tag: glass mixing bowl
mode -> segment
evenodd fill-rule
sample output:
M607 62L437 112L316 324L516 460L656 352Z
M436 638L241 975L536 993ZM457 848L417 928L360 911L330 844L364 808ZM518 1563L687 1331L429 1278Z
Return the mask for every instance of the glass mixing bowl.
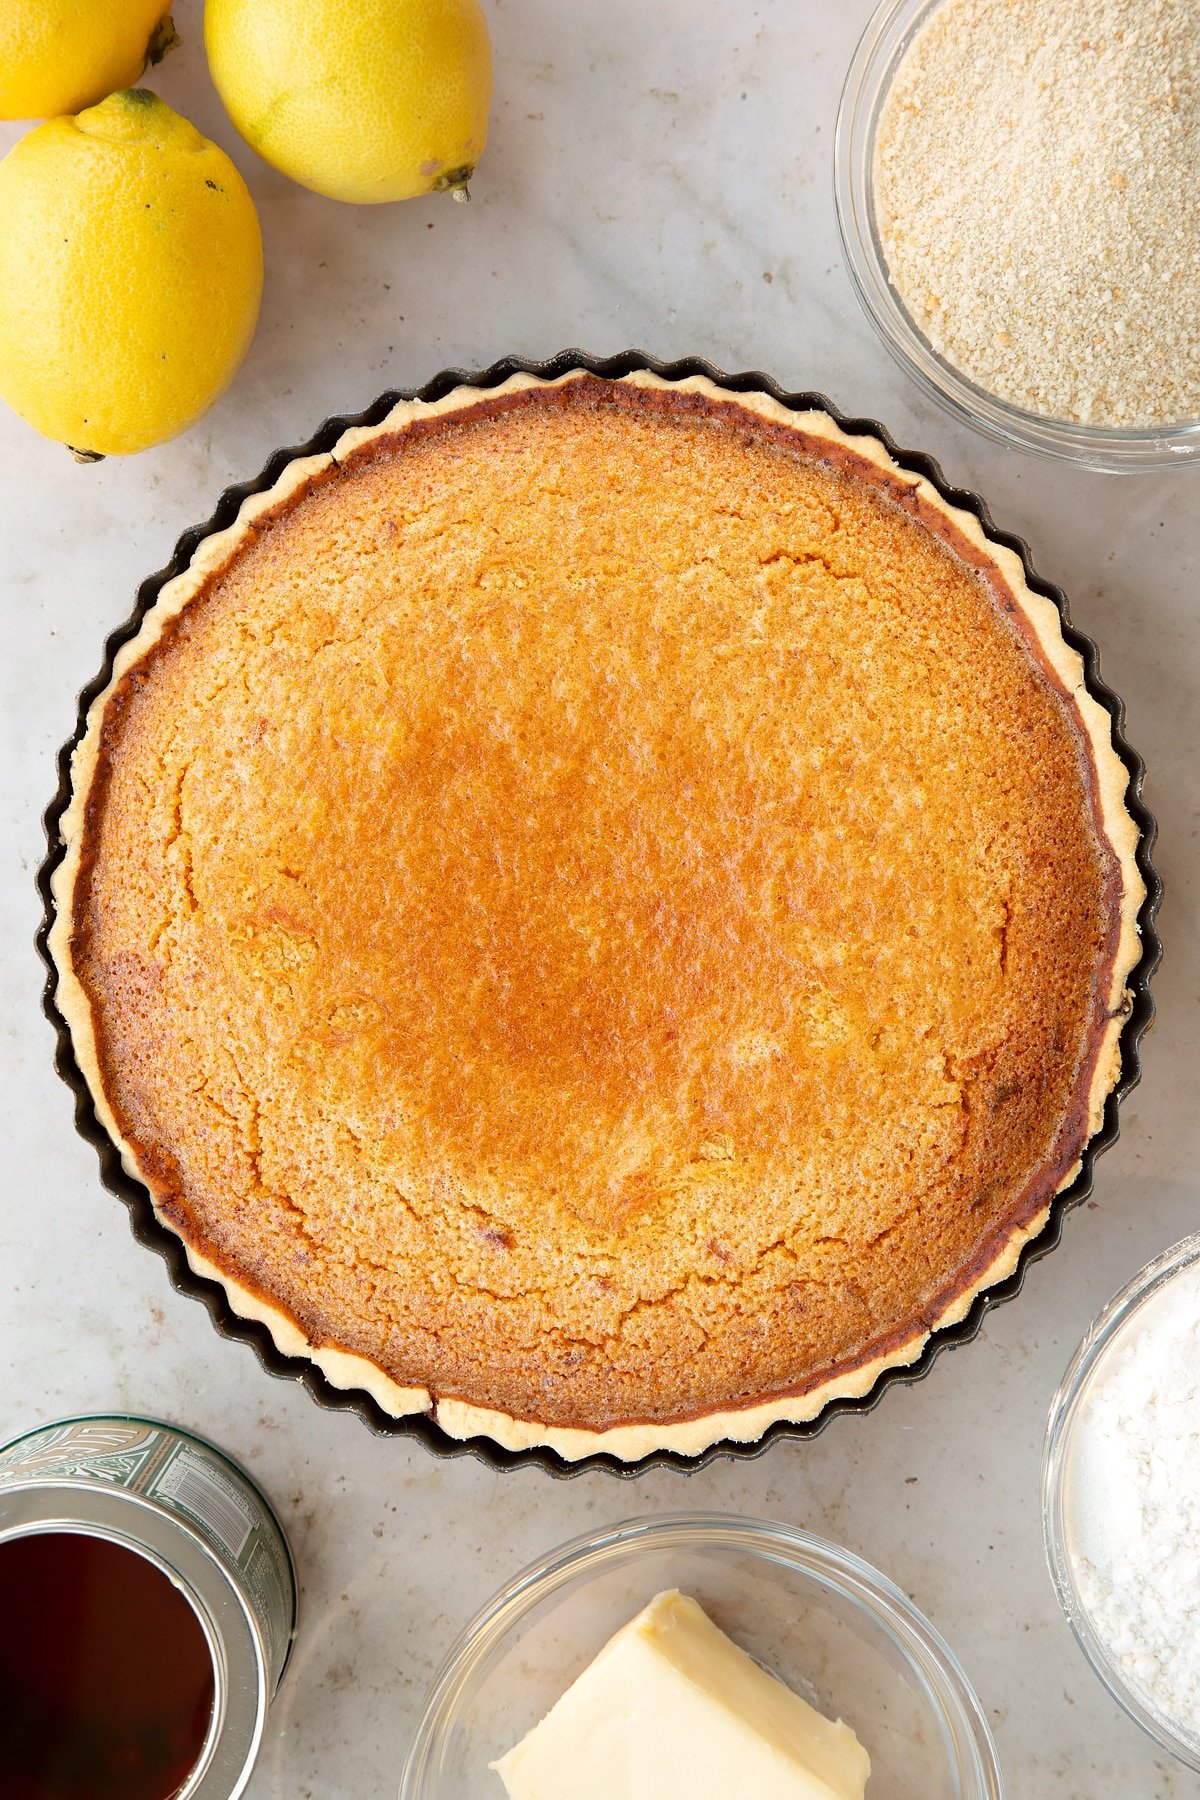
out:
M862 35L846 76L835 131L834 156L835 203L846 263L860 302L889 350L927 394L958 416L999 441L1110 472L1160 468L1200 458L1200 420L1146 429L1118 429L1082 425L1027 413L979 387L936 352L908 312L889 278L875 219L873 185L875 137L882 106L899 63L914 35L943 0L883 0Z
M503 1785L488 1766L537 1723L615 1631L662 1589L678 1588L696 1598L719 1626L760 1662L821 1710L852 1725L872 1758L871 1790L890 1800L1002 1800L1002 1783L995 1750L982 1709L952 1651L900 1590L857 1556L794 1527L740 1517L700 1513L641 1518L568 1543L515 1578L463 1632L432 1685L405 1767L399 1800L503 1800Z
M1160 1294L1166 1285L1200 1261L1199 1233L1184 1240L1148 1264L1098 1315L1079 1347L1052 1402L1043 1460L1043 1521L1047 1556L1058 1599L1075 1637L1098 1676L1122 1707L1154 1740L1194 1770L1200 1771L1200 1731L1165 1718L1132 1686L1091 1617L1080 1592L1075 1535L1071 1527L1072 1484L1077 1471L1081 1424L1088 1399L1108 1363L1109 1355L1127 1340L1148 1302Z

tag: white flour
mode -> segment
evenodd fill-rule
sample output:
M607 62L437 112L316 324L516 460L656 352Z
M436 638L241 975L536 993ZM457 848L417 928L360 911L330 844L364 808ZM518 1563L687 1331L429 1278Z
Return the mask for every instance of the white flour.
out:
M1102 1357L1092 1389L1081 1408L1065 1497L1068 1544L1076 1564L1079 1591L1094 1628L1148 1708L1200 1739L1200 1264L1192 1264L1144 1304L1124 1339Z

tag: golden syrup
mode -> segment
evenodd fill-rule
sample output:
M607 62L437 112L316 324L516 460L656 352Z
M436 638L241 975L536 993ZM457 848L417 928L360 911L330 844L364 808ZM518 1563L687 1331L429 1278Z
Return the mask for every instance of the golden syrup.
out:
M181 1791L198 1760L212 1715L216 1690L212 1658L199 1618L185 1597L152 1562L128 1548L85 1533L51 1531L0 1542L0 1791L6 1800L169 1800Z

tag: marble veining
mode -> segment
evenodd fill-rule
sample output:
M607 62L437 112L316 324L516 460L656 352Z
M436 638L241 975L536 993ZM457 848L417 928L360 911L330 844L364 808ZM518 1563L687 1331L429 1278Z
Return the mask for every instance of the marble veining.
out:
M302 1572L303 1629L248 1800L372 1800L392 1794L425 1685L454 1634L500 1582L559 1540L634 1513L700 1506L775 1515L838 1539L876 1562L916 1598L964 1660L992 1719L1010 1794L1028 1800L1199 1800L1200 1779L1170 1765L1103 1693L1060 1619L1041 1553L1038 1465L1047 1406L1076 1341L1101 1303L1150 1256L1194 1227L1200 1190L1200 950L1200 473L1105 478L1001 449L931 407L893 364L858 311L837 248L829 160L840 79L871 0L766 0L732 7L705 0L563 6L554 0L487 0L498 60L492 136L466 209L442 200L355 211L300 191L257 162L229 128L203 67L200 0L176 0L183 47L154 75L155 88L234 155L261 206L268 281L258 338L231 393L185 438L139 457L82 468L0 408L0 597L4 627L0 808L0 1046L6 1153L0 1214L0 1439L65 1412L116 1407L158 1413L209 1435L247 1463L281 1507ZM878 1411L748 1463L718 1463L699 1475L551 1482L531 1469L500 1477L468 1458L446 1463L315 1407L301 1387L268 1378L249 1351L217 1339L201 1307L172 1293L162 1263L137 1246L73 1124L39 1003L43 974L34 954L41 813L55 788L54 752L72 728L76 698L144 575L167 561L178 533L209 513L222 486L254 473L277 445L303 441L326 413L358 410L384 388L420 383L445 364L483 365L508 350L543 356L571 343L602 353L629 345L768 370L787 386L825 390L845 411L882 418L899 442L933 452L951 480L982 491L998 523L1027 537L1039 569L1069 593L1075 620L1102 645L1105 678L1127 699L1129 737L1146 758L1165 887L1157 1019L1116 1148L1100 1161L1094 1199L1069 1219L1063 1244L971 1346L944 1357L923 1385L892 1390Z

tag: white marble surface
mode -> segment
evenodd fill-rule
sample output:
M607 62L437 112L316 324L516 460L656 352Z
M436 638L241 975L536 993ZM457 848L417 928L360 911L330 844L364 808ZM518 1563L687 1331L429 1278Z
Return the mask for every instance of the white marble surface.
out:
M658 0L488 0L498 59L492 138L467 209L443 202L354 211L301 192L257 162L230 131L203 68L199 0L177 0L184 43L153 85L235 155L261 205L268 283L259 334L233 391L183 440L135 458L82 469L0 407L0 585L4 653L0 1027L6 1150L0 1240L0 1439L67 1411L119 1407L170 1416L223 1443L262 1479L284 1514L303 1576L303 1632L250 1790L251 1800L370 1800L390 1795L427 1679L457 1629L501 1580L561 1538L635 1512L702 1506L763 1513L806 1525L863 1552L907 1588L959 1651L991 1715L1011 1794L1021 1800L1153 1800L1200 1795L1200 1782L1156 1753L1091 1676L1058 1613L1040 1549L1039 1460L1047 1402L1077 1339L1103 1300L1151 1255L1195 1225L1199 1187L1200 907L1200 469L1124 479L1092 475L1001 450L927 406L877 343L852 297L835 236L829 156L840 77L871 0ZM839 1421L814 1443L781 1444L760 1460L621 1484L596 1474L557 1484L533 1470L499 1477L470 1459L436 1462L417 1445L374 1439L354 1417L321 1412L298 1385L270 1379L249 1350L219 1340L200 1306L171 1292L163 1265L131 1240L122 1207L100 1186L94 1152L73 1134L70 1097L55 1076L34 951L41 812L55 787L54 751L72 729L76 692L96 671L105 634L128 614L138 580L167 561L178 532L208 514L222 486L256 471L272 448L304 439L327 412L359 409L387 385L418 384L441 366L580 345L601 352L633 344L665 356L698 351L728 368L756 366L886 422L900 442L933 451L951 478L983 491L998 522L1027 536L1043 573L1067 587L1077 621L1102 644L1105 674L1128 701L1129 734L1149 763L1148 800L1160 819L1166 959L1155 989L1159 1015L1117 1148L1101 1161L1094 1202L1070 1217L1064 1243L969 1347L944 1357L925 1384L892 1390L873 1416Z

